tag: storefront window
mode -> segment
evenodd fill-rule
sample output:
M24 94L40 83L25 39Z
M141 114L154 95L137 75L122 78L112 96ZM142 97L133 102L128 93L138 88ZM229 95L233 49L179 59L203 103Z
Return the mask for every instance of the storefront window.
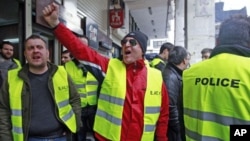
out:
M0 26L4 25L15 24L13 23L18 23L18 1L16 0L1 0L0 3Z
M19 4L17 0L0 0L0 42L4 40L4 41L8 41L12 43L14 46L14 58L21 60L23 55L20 53L22 49L22 44L21 46L19 36L21 35L20 30L20 24L21 22L19 20Z

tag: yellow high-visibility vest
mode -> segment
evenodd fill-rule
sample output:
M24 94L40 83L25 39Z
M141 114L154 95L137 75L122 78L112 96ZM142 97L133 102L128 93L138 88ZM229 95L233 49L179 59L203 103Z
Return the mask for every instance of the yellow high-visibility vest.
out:
M76 131L76 120L75 115L70 104L69 103L69 91L67 74L66 70L62 67L58 67L57 71L52 78L54 87L56 104L59 110L59 117L65 124L70 130L71 132L75 133ZM17 78L19 69L16 69L8 71L8 76L10 103L11 112L12 132L13 137L14 141L24 141L23 129L22 116L22 98L21 94L23 86L23 80L18 77Z
M77 65L72 61L70 61L66 63L65 66L66 71L68 72L72 79L76 87L79 94L80 94L81 100L81 107L85 107L88 105L96 105L97 103L97 94L98 84L99 84L95 77L89 72L88 71L86 76L83 75L83 72L81 68L77 67Z
M94 129L96 132L104 137L113 141L120 141L121 133L121 129L123 109L125 99L126 89L126 67L122 62L117 59L111 59L109 63L107 73L103 82L101 91L100 96L98 100L98 104L97 111L95 118ZM156 126L156 123L158 120L160 112L162 96L161 97L162 81L161 71L151 68L147 64L147 83L147 87L145 95L144 104L144 125L143 134L141 140L144 141L151 141L154 139L154 135Z
M150 63L150 66L155 68L155 66L162 62L162 63L166 65L166 64L162 59L158 58L154 58Z
M186 130L185 131L187 141L208 141L217 140L230 141L230 125L237 124L245 125L246 124L250 125L250 110L249 106L250 100L250 75L249 66L250 58L224 53L215 56L205 61L193 65L183 73L183 89L184 121ZM242 65L238 65L239 62Z

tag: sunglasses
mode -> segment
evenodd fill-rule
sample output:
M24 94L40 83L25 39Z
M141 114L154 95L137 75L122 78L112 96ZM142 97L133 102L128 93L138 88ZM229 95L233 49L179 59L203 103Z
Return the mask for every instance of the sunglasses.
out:
M137 45L137 41L134 39L125 39L121 40L121 45L125 45L129 40L130 45L133 46Z

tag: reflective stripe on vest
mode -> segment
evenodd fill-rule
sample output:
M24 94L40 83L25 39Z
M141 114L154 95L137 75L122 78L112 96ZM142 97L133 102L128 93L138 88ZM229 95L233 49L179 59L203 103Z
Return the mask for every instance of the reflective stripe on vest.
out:
M71 131L75 133L76 131L76 122L75 115L70 104L69 103L69 89L68 91L69 85L68 87L67 73L63 67L58 67L58 69L52 79L53 81L54 88L55 94L55 98L59 111L59 116L60 118ZM14 140L23 141L24 139L23 131L22 118L22 101L21 94L23 86L23 80L18 77L17 78L19 69L9 70L8 73L9 90L10 96L10 107L12 111L11 119L12 125L12 132Z
M162 59L158 58L154 58L150 63L150 64L151 67L155 67L157 65L161 62L165 64L166 64Z
M11 114L12 130L13 140L16 141L23 141L24 139L22 124L22 108L21 97L21 93L23 86L23 82L18 76L17 78L18 71L21 69L15 69L8 71L9 92L10 102ZM14 84L16 85L13 85Z
M230 140L230 125L245 125L250 124L250 115L249 104L250 94L249 96L250 88L250 73L245 70L249 70L248 66L250 61L250 58L243 57L236 55L223 54L219 54L206 61L196 64L195 64L190 68L184 71L183 76L183 95L184 117L186 132L186 137L187 141L191 140L208 141L225 141ZM240 63L245 65L241 65L240 70L235 64ZM220 61L222 60L228 60L226 61ZM206 70L210 70L207 73ZM242 73L237 73L240 71ZM214 66L216 63L216 67Z
M110 59L109 65L106 76L103 82L101 92L98 101L98 105L97 112L95 118L94 130L99 134L108 139L115 141L119 141L121 136L121 128L123 111L123 107L125 98L126 90L126 69L123 63L116 59ZM162 79L161 72L155 69L153 69L147 66L148 75L147 76L147 87L145 95L144 106L144 125L143 134L141 140L146 141L152 141L154 137L155 127L159 117L161 102L162 96L161 98Z
M97 103L97 96L98 82L93 75L89 72L87 72L87 76L83 76L83 72L81 68L78 68L74 62L72 61L70 61L66 63L65 66L66 71L68 72L72 79L79 94L80 94L81 100L81 107L85 107L88 105L96 105Z
M70 130L71 132L76 133L76 128L77 130L76 124L77 126L75 114L69 102L69 89L67 73L63 66L59 66L57 71L52 78L53 82L54 89L55 93L55 98L59 111L59 116L62 121L63 119L63 121Z

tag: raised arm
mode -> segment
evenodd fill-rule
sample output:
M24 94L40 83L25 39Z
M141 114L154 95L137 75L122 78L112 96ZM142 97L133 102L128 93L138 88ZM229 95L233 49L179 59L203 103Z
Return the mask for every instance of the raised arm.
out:
M59 18L59 6L57 4L53 3L49 5L44 8L42 12L43 12L43 15L46 22L53 28L54 28L60 23Z
M82 43L68 28L59 21L59 7L57 4L53 3L44 8L43 10L43 14L45 21L49 24L51 28L54 28L54 33L55 37L59 40L59 42L67 48L75 58L85 65L88 66L92 67L93 72L95 73L95 77L102 81L105 74L107 70L109 59L101 55L93 49L87 45Z

